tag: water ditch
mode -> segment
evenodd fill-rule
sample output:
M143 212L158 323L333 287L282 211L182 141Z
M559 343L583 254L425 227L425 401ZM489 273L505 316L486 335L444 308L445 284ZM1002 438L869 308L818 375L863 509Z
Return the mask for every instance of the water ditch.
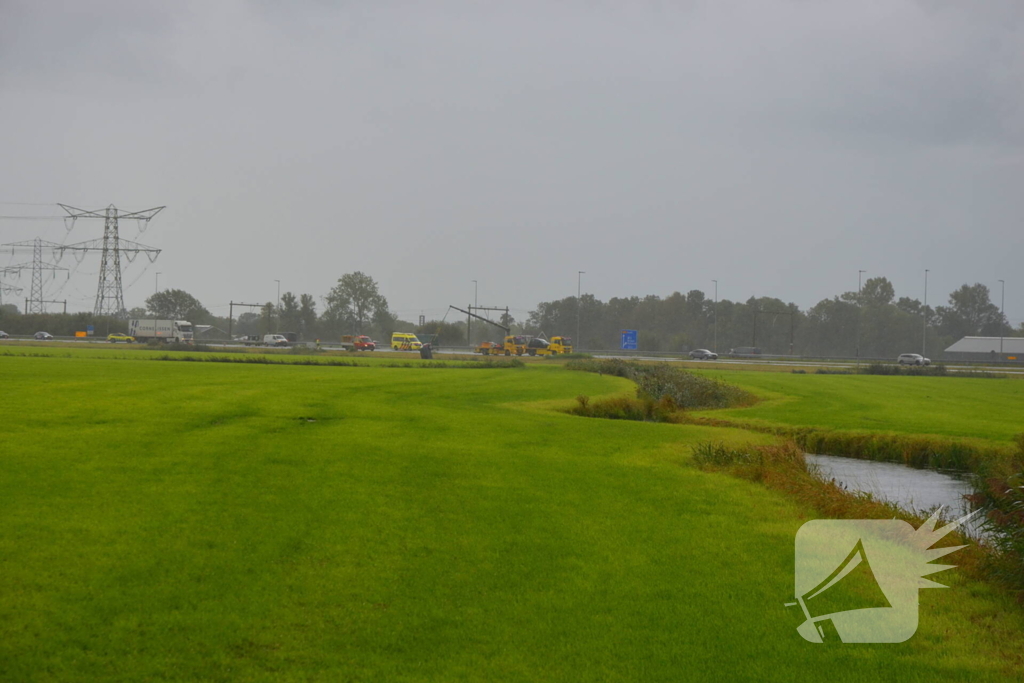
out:
M833 479L848 490L872 494L874 498L893 503L906 510L914 512L928 512L939 506L945 506L944 516L951 519L960 517L970 512L969 505L964 496L974 492L968 473L916 469L894 463L863 460L846 457L806 454L806 463L815 466L824 478ZM984 535L974 520L967 521L964 528L970 536L980 537Z

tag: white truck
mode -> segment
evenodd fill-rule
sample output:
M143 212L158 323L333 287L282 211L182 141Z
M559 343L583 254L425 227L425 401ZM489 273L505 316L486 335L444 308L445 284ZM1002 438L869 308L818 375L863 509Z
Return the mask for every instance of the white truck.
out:
M162 340L169 343L191 343L193 339L193 326L189 321L170 320L131 319L129 323L129 335L135 338L136 342L143 343L153 339Z
M263 336L263 344L266 346L289 346L289 341L284 335L278 334L268 334Z

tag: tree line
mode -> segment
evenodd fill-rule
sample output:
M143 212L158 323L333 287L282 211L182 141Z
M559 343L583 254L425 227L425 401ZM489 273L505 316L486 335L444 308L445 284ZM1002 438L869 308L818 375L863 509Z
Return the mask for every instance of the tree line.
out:
M579 320L580 348L603 349L618 347L621 329L637 330L640 350L684 352L699 347L725 352L738 347L759 347L765 353L819 356L888 357L905 352L921 351L926 343L926 353L937 356L947 347L964 336L1024 336L1024 323L1017 330L1011 327L983 284L963 285L949 295L948 305L932 307L909 297L896 298L894 287L885 276L867 280L859 292L847 292L823 300L806 310L773 297L752 297L744 302L722 299L717 304L698 289L684 294L676 292L665 298L657 296L613 298L605 303L590 295L540 303L525 322L526 330L573 335Z
M147 298L144 307L136 307L126 312L127 318L146 318L186 320L196 325L213 326L209 338L225 338L229 333L233 336L292 332L309 341L317 338L336 339L344 334L365 334L382 339L394 331L413 331L415 325L398 319L389 309L387 299L380 293L378 283L371 277L359 271L342 276L320 302L312 294L284 292L278 302L267 302L256 310L243 310L233 319L212 314L194 295L179 289L169 289L158 292ZM15 305L2 305L0 309L0 329L12 334L27 335L44 330L56 336L71 336L93 325L96 336L128 331L126 320L116 317L98 317L86 312L67 314L21 314Z
M326 295L320 299L320 306L313 294L284 292L277 303L268 301L256 310L243 310L234 320L212 315L195 297L181 290L166 290L148 297L145 310L137 309L129 312L129 317L149 317L183 319L199 325L213 325L224 335L261 335L273 333L294 333L306 341L320 338L333 340L344 334L362 334L382 338L394 331L411 331L413 326L398 319L390 310L386 297L380 293L378 283L368 275L359 271L343 275Z
M807 310L773 297L753 297L743 302L724 299L716 303L699 290L660 296L612 298L605 303L589 295L539 303L523 322L503 315L501 322L519 334L575 336L579 326L578 349L616 349L623 329L639 330L638 344L641 351L685 352L698 347L724 352L737 347L759 347L764 353L855 357L888 357L912 350L936 356L963 336L1024 336L1024 324L1013 330L983 283L965 284L949 294L947 305L931 307L908 297L897 297L893 286L886 277L868 278L859 292L847 292L822 300ZM477 320L469 327L462 316L416 325L393 314L375 279L359 271L343 275L319 302L312 294L285 292L277 303L268 301L257 310L242 311L233 321L214 315L188 292L171 288L148 297L146 306L129 310L128 317L188 320L197 325L213 325L209 338L232 336L293 332L306 340L334 340L344 334L363 334L386 341L395 330L435 335L439 345L463 345L500 337L502 331ZM12 334L31 334L42 329L58 336L70 336L92 324L98 335L126 330L123 319L93 317L90 313L22 315L13 304L0 307L0 328Z

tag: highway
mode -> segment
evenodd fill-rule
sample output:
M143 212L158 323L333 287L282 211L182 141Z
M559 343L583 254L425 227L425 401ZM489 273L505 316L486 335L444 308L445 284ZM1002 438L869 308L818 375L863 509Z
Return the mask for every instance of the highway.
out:
M650 362L670 362L685 363L692 367L778 366L799 369L833 368L839 370L855 370L858 362L854 359L815 359L789 358L776 356L768 357L720 358L716 360L693 360L683 354L627 355L607 350L590 352L594 358L607 359L617 358ZM947 362L936 360L933 365L943 364L949 372L973 372L982 371L1010 375L1024 375L1024 367L1018 364L1006 365L977 363ZM56 337L51 341L38 341L29 336L12 336L8 339L0 340L0 345L29 342L34 345L57 344L72 344L95 345L111 347L121 346L122 342L109 342L103 337L76 338L72 337ZM210 341L201 343L207 347L229 349L252 348L265 348L258 345L246 345L238 342ZM434 349L434 355L475 355L470 347L449 347ZM351 352L384 354L409 352L396 352L383 344L373 352ZM895 365L895 360L861 359L861 365L879 362ZM321 349L328 351L343 351L341 347L322 342Z

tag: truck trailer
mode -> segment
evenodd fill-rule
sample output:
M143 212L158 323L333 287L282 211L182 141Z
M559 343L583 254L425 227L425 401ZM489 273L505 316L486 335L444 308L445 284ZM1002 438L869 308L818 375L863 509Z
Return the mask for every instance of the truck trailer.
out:
M132 319L129 322L129 335L135 338L137 342L143 343L155 339L164 341L168 343L191 343L193 339L193 326L189 321L172 320Z

